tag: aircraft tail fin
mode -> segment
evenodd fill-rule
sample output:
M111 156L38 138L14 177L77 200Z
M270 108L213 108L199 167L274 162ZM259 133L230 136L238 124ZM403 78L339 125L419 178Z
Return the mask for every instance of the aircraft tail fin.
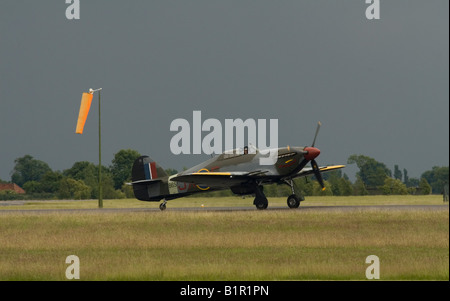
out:
M164 169L160 166L148 156L142 156L135 160L132 169L132 180L133 190L136 198L140 200L149 201L159 201L162 197L160 196L168 193L168 187L167 180L168 176Z
M135 160L132 169L132 182L143 180L153 180L159 178L166 177L168 176L162 167L160 166L148 156L142 156Z

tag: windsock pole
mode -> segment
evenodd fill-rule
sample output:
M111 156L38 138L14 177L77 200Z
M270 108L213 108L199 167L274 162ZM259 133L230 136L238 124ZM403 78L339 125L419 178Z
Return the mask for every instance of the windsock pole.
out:
M102 88L101 87L98 91L99 98L98 101L99 111L98 109L99 115L98 121L99 135L99 171L98 169L99 175L99 193L98 206L99 208L103 208L103 201L102 182L102 175L101 166L102 168L101 159L101 92Z

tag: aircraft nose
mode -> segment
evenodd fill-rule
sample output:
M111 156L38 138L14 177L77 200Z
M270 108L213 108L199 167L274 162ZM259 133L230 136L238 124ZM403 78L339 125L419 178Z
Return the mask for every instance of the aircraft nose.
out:
M307 152L304 156L305 159L310 161L315 159L320 154L320 150L314 147L307 147L303 150Z

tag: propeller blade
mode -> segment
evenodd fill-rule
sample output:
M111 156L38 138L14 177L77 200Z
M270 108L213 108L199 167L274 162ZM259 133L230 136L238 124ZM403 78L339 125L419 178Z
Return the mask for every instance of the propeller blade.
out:
M313 170L315 176L317 180L322 188L322 190L325 190L325 188L322 176L321 177L321 173L315 160L312 160L311 163Z
M319 121L317 126L313 142L311 146L312 147L314 147L318 133L321 126L321 122Z

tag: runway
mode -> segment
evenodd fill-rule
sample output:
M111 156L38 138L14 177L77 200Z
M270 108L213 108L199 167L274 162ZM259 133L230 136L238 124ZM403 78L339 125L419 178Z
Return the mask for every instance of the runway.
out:
M296 211L300 212L305 211L353 211L384 210L401 210L405 211L410 210L449 210L449 205L444 204L442 205L365 205L355 206L351 205L345 206L301 206L296 209L292 209L285 207L278 206L270 207L264 210L257 210L254 206L244 207L172 207L168 206L166 210L162 211L158 208L104 208L82 209L6 209L0 210L0 214L27 213L43 214L48 213L99 213L121 213L144 212L154 213L177 212L228 212L251 211L259 212L270 211Z

